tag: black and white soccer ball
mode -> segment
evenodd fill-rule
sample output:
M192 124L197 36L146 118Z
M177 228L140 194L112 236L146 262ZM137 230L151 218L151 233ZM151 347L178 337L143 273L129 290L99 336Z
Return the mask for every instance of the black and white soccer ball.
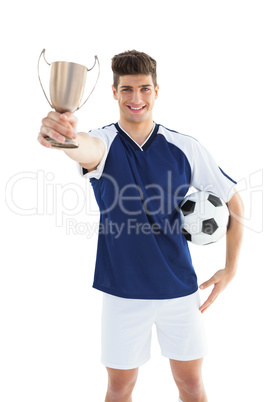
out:
M223 200L213 193L202 191L198 191L184 198L180 205L181 229L187 240L199 245L204 245L216 242L222 238L226 233L229 220L229 211L227 206Z

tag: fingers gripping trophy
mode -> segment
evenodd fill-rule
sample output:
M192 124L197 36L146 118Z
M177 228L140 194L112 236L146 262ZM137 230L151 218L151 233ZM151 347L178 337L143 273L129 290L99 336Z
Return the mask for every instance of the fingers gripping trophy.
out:
M80 109L87 101L96 87L100 73L100 65L98 57L96 55L93 66L89 69L82 65L75 63L62 61L50 63L48 63L45 57L45 49L43 49L38 60L38 76L41 87L50 106L60 113L71 112L73 113ZM51 67L50 72L50 80L49 84L50 100L49 100L42 83L40 76L40 58L43 56L45 62ZM96 63L98 66L98 75L94 86L90 93L82 104L81 103L86 82L87 73L95 68ZM51 137L46 137L46 140L50 143L52 147L59 148L77 148L78 144L75 140L65 137L65 141L61 144Z

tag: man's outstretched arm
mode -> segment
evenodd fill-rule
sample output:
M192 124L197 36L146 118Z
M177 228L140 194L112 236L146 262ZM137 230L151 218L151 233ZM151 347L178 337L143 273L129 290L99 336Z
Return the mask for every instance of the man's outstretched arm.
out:
M81 166L89 170L89 171L95 169L100 162L105 152L105 146L102 140L92 137L88 134L83 132L77 133L77 118L72 113L68 112L61 114L57 112L49 112L47 116L42 121L42 125L38 137L39 144L52 149L50 142L46 140L46 136L54 139L58 142L63 143L66 137L77 140L80 147L71 149L65 148L61 149L73 160L79 162ZM59 150L60 148L55 148Z

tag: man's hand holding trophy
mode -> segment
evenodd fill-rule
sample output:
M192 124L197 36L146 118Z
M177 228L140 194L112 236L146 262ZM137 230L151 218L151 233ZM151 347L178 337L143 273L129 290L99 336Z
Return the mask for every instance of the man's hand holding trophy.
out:
M93 66L89 69L82 65L75 63L63 61L48 63L45 57L45 49L43 49L38 60L38 76L41 87L48 102L55 111L51 111L42 121L42 126L37 140L43 145L49 148L77 148L79 145L76 140L77 136L76 129L78 119L72 114L86 103L96 86L99 77L100 69L99 59L95 55L95 61ZM42 56L47 64L51 66L50 73L50 80L49 84L50 100L48 98L41 81L40 74L40 60ZM98 64L98 74L96 83L90 93L82 104L81 103L86 82L87 73L95 67L96 63Z

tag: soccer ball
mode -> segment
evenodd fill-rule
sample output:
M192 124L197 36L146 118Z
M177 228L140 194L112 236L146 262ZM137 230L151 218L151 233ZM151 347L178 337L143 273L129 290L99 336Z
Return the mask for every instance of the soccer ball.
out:
M187 240L199 245L204 245L216 242L222 238L226 233L229 220L229 214L228 207L221 198L212 193L203 191L199 191L191 194L183 199L180 205L180 213L182 232L185 236Z

